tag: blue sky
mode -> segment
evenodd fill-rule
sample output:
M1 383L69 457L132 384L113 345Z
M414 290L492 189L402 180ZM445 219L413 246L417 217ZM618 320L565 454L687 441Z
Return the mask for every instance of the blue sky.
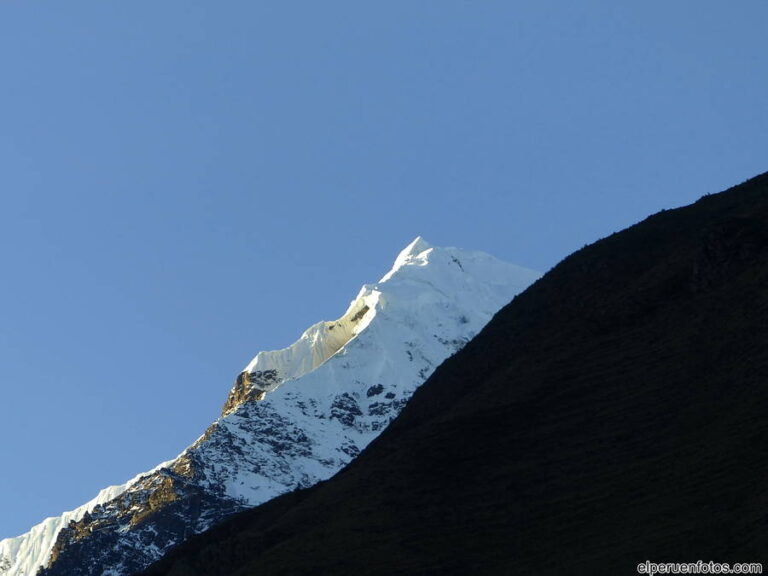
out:
M768 80L764 27L768 6L764 1L529 2L459 1L320 2L7 0L0 3L0 433L0 538L17 535L46 517L80 505L106 485L119 483L181 452L217 415L235 376L257 351L288 346L309 324L341 315L361 284L377 280L388 269L397 252L419 233L434 244L480 249L525 266L546 270L572 251L661 209L682 205L767 170Z

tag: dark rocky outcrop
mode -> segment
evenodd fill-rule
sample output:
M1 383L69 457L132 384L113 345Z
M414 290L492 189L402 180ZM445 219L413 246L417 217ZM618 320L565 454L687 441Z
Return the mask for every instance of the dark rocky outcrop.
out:
M38 576L52 576L74 574L102 576L104 566L121 566L128 572L141 569L147 552L156 549L158 554L171 544L180 542L218 520L243 509L242 504L202 489L194 480L195 472L194 463L181 457L172 469L162 469L145 476L128 490L110 502L97 506L77 522L73 521L59 533L48 566L38 571ZM131 554L132 549L143 550L141 554Z
M259 401L263 399L266 391L274 387L280 383L280 378L277 370L265 370L252 372L244 371L239 374L233 387L222 409L222 417L231 413L239 406L245 403L250 402Z
M450 574L634 574L639 561L767 562L768 558L768 451L768 175L762 175L723 193L706 196L692 206L660 213L571 255L499 313L477 338L443 364L414 396L397 420L348 467L328 482L275 499L190 540L143 574L150 576L325 574L345 575Z

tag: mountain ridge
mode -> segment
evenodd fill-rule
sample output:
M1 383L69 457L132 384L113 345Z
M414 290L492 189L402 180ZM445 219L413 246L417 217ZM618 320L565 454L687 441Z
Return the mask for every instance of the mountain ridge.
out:
M768 472L764 448L768 433L768 180L766 173L721 193L706 196L690 206L661 212L572 254L500 311L470 343L435 370L398 417L356 460L329 481L286 495L238 516L179 547L143 574L147 576L244 576L252 574L592 574L635 573L640 562L765 562L768 549L768 503L761 487Z
M341 319L312 325L291 347L260 353L248 363L228 395L220 418L182 454L123 485L102 492L99 498L18 538L0 541L0 554L13 563L4 576L29 576L43 563L42 575L122 575L144 567L170 547L232 514L283 493L328 477L349 462L397 414L415 389L436 366L473 336L500 306L539 275L532 271L503 262L479 252L433 247L418 237L400 253L393 269L378 282L364 286Z

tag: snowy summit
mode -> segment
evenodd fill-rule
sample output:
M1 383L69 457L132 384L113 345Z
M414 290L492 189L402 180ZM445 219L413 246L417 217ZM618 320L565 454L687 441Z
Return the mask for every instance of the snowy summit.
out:
M177 457L121 486L106 488L92 501L75 510L44 521L22 536L0 541L0 560L9 565L1 576L31 576L43 565L42 575L128 575L145 567L174 545L237 512L262 503L281 494L329 478L352 460L396 417L415 390L442 361L472 339L501 307L540 276L537 272L509 264L481 252L434 247L419 236L397 256L393 268L376 283L363 286L339 320L311 325L293 345L281 350L260 352L245 366L228 395L220 416L195 443Z

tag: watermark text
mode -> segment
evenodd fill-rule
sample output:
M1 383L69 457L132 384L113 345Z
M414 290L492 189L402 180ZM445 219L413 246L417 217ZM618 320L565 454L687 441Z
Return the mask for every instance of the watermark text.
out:
M637 573L653 576L659 574L763 574L762 564L758 563L737 563L733 564L712 562L706 562L699 560L698 562L686 563L658 563L646 561L637 565Z

